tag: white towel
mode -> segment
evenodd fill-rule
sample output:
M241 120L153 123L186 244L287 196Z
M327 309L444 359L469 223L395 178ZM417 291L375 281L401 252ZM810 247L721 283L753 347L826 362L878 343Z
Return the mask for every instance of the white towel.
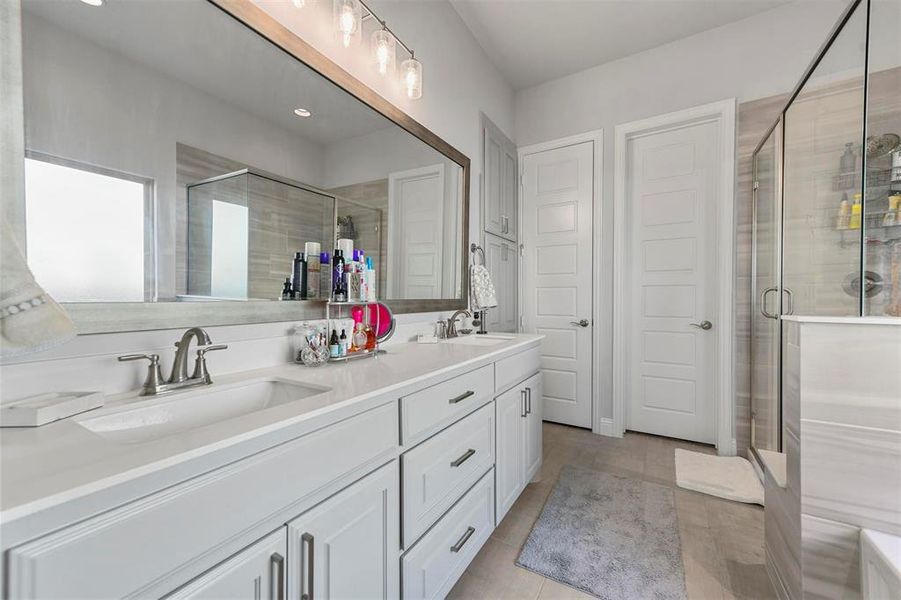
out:
M496 307L497 303L495 288L491 280L490 273L484 265L472 265L470 269L470 285L472 306L473 310L481 310Z
M0 217L0 261L2 265L0 272L0 357L6 358L40 351L67 341L75 336L75 327L65 311L36 283L11 227L4 218Z

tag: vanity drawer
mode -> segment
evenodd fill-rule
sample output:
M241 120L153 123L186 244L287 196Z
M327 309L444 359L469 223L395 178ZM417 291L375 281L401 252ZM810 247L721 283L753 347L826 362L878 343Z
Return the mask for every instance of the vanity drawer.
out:
M397 410L394 401L383 405L164 490L8 551L8 594L10 598L105 598L133 596L157 596L182 584L259 538L259 528L276 526L281 512L296 516L320 500L327 487L375 462L386 460L397 448Z
M402 456L402 504L403 508L402 537L404 548L408 548L494 464L495 432L494 402L491 402Z
M535 347L500 360L495 363L495 391L501 392L533 375L540 369L540 347Z
M420 441L492 399L494 387L494 365L485 366L401 398L401 425L403 445L409 447Z
M465 495L402 559L402 576L403 596L406 600L444 598L492 532L494 519L494 472L490 469Z

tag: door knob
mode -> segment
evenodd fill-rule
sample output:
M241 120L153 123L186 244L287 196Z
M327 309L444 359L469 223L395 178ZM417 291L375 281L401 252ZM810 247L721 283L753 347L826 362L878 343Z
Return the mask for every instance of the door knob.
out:
M579 321L570 321L570 324L582 327L587 327L590 325L590 321L587 319L582 319Z
M713 326L711 322L707 320L705 320L699 323L690 323L691 326L696 327L703 330L710 330Z

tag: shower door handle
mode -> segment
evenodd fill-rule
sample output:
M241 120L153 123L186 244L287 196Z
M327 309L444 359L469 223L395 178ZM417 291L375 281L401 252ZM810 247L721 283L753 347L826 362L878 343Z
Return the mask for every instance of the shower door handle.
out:
M778 290L778 287L768 287L762 291L759 301L760 309L761 314L765 317L771 319L778 319L778 315L767 311L767 300L769 294Z
M785 292L787 301L785 310L783 311L783 315L793 315L793 291L789 288L786 287L782 289Z

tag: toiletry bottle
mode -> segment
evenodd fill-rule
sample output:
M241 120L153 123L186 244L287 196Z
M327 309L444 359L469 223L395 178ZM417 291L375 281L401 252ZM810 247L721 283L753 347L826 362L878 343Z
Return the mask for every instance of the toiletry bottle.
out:
M320 297L320 243L308 242L305 245L305 252L307 263L307 297L314 299Z
M290 300L293 294L293 290L290 277L286 277L281 295L281 300Z
M330 296L332 289L332 278L331 259L328 252L324 252L320 254L320 293L322 297L327 298Z
M345 263L343 253L340 249L335 249L333 260L333 270L334 276L333 280L332 299L337 302L342 302L347 301L345 283Z
M899 209L901 209L901 194L894 194L889 196L889 206L887 212L883 215L882 225L885 227L889 227L901 224L901 218L899 218Z
M362 322L357 322L352 337L352 342L354 351L361 351L367 349L368 336L365 330L365 327Z
M305 253L301 253L300 276L300 288L298 294L300 299L308 299L308 262Z
M301 290L301 273L304 260L302 252L296 252L293 259L292 280L293 297L299 297Z
M858 193L853 196L854 199L851 208L851 214L849 220L849 229L860 229L861 225L862 208L861 201L861 194Z
M366 281L366 290L367 294L366 301L373 302L377 299L376 290L376 274L373 265L372 256L366 256L366 270L364 274Z
M341 348L341 356L344 356L348 354L350 346L350 342L346 334L345 329L342 329L339 337L339 341Z
M855 170L856 162L856 158L853 151L853 143L845 143L845 150L840 159L840 172L843 174L851 173Z
M843 192L839 207L838 215L836 221L836 229L841 230L848 229L849 225L851 208L848 199L847 194Z
M341 356L341 350L340 341L337 334L337 331L333 328L329 342L329 348L330 358L336 358Z

